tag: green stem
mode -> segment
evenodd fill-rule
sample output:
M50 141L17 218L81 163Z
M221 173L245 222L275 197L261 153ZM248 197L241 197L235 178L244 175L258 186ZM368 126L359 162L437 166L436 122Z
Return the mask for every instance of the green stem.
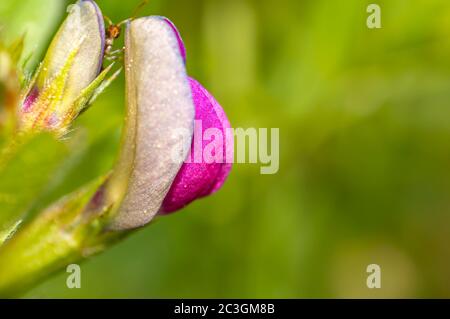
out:
M0 248L0 297L14 297L38 283L55 272L68 265L102 251L126 234L119 232L109 232L105 229L107 224L104 217L109 209L101 204L92 202L100 184L96 183L89 188L73 194L55 204L39 215L31 222L18 232Z

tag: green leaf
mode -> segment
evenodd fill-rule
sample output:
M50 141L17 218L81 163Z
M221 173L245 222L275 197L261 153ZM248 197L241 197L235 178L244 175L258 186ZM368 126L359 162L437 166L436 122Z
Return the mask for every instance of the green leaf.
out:
M16 142L11 143L1 151L0 156L0 233L8 230L16 224L31 209L41 193L46 189L47 185L51 180L54 173L64 160L68 152L66 145L49 134L44 134L34 137L26 138L26 141Z

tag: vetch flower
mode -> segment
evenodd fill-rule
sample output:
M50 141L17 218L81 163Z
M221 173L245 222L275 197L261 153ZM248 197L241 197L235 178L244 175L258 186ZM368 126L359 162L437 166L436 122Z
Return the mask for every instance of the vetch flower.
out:
M127 229L142 226L151 221L158 211L168 191L182 164L173 160L172 151L180 142L180 130L187 132L188 138L192 136L195 112L189 83L183 59L180 54L177 39L170 26L159 18L149 17L134 20L128 23L125 35L125 66L127 106L127 113L120 156L112 177L109 190L113 203L121 203L111 227L115 229ZM184 154L180 154L184 159L187 155L191 139L182 139Z
M105 32L104 23L101 11L95 2L91 0L80 0L68 8L69 14L52 41L44 60L39 67L24 93L20 109L20 131L55 131L59 135L63 135L73 121L92 101L99 91L103 90L108 81L103 82L110 66L101 73L104 52L105 38Z
M126 115L118 159L111 173L56 201L19 227L0 248L0 296L11 296L21 292L71 263L103 251L132 231L149 223L156 215L176 211L196 199L211 194L220 188L230 172L233 152L233 137L225 133L231 126L223 110L210 93L195 80L188 77L185 64L186 54L182 39L174 25L166 18L154 16L127 21L125 40ZM99 74L103 58L104 36L103 20L99 10L92 0L79 1L71 7L69 15L53 41L45 59L24 95L20 111L21 131L51 131L61 135L66 132L71 122L109 81L104 79L107 69ZM216 145L212 151L210 145Z
M188 77L185 67L186 51L177 29L166 17L153 16L134 20L128 23L125 38L125 50L127 102L127 115L123 138L121 155L109 183L109 196L113 203L121 203L111 225L112 229L126 229L140 227L152 220L157 213L173 212L194 200L214 192L222 186L231 168L231 164L223 162L215 163L181 163L193 153L195 139L193 142L194 120L200 120L203 124L200 134L206 129L213 127L223 131L230 126L223 110L211 95L196 81ZM234 143L228 139L221 143L225 151L232 149ZM174 161L173 155L174 149L179 150L180 161Z

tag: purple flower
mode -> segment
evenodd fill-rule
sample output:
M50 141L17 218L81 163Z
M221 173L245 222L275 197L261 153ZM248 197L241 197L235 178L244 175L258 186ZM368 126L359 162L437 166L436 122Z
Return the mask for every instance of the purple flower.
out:
M125 38L125 57L127 100L127 114L121 152L108 188L108 195L116 205L117 212L111 225L112 229L128 229L143 226L153 219L157 213L169 213L181 208L198 198L206 196L218 190L224 183L231 169L231 163L226 163L225 158L218 162L206 162L202 157L200 162L182 161L195 155L194 126L196 120L202 123L200 135L209 129L214 128L223 133L222 150L223 154L233 155L233 140L225 131L230 128L230 124L222 108L208 91L195 80L188 77L185 67L186 51L181 38L173 23L166 18L154 16L134 20L128 23ZM174 150L176 150L180 160L174 160ZM202 142L200 153L204 151L206 145Z

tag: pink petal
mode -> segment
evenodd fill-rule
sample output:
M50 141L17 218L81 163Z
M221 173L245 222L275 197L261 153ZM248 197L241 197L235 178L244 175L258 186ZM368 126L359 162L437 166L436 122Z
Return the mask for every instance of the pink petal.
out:
M230 124L223 109L210 93L198 82L190 77L190 81L195 107L195 120L202 120L202 136L207 129L212 128L217 128L222 132L223 140L223 150L224 160L220 163L206 163L202 160L200 163L184 163L180 170L164 200L160 213L168 213L173 212L185 206L196 199L209 195L219 190L224 183L230 172L232 165L231 163L226 163L226 154L232 158L234 147L233 135L227 135L226 131L231 128ZM191 154L195 153L193 141L191 148ZM208 143L208 141L202 145L202 152Z

